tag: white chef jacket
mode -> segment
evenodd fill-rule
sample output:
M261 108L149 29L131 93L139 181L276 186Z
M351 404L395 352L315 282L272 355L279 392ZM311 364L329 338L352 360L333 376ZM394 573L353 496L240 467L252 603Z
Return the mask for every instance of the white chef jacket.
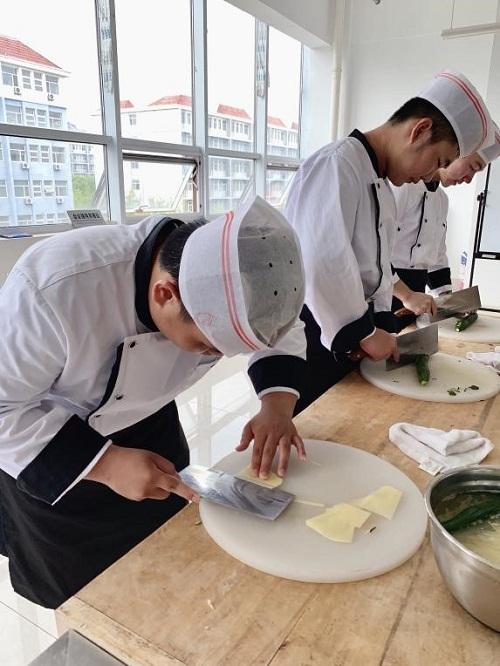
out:
M109 443L109 435L138 422L156 412L204 375L218 359L184 351L158 332L150 316L147 295L155 241L176 223L166 217L159 223L157 215L132 226L116 225L97 226L58 234L33 246L18 261L0 291L0 318L3 326L0 341L0 468L17 479L18 487L39 499L52 504L88 472ZM305 356L305 339L302 322L298 322L274 348L253 354L249 362L249 374L259 395L274 390L287 390L299 395L299 379Z
M411 183L393 188L396 205L396 228L392 256L392 264L396 269L427 270L429 286L437 293L451 290L451 281L446 246L446 240L448 205L448 196L440 185L433 191L422 181L415 184Z
M373 315L366 304L373 302L375 311L390 311L393 283L390 255L390 245L395 223L395 205L392 192L386 180L378 176L377 157L362 133L355 131L348 138L326 145L306 160L301 166L292 183L284 214L299 236L305 268L306 280L305 302L321 329L321 343L334 351L348 351L374 330Z

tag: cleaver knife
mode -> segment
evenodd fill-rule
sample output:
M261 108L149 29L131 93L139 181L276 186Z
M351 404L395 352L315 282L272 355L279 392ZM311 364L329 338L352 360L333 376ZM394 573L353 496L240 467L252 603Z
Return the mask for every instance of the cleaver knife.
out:
M390 371L414 362L416 356L421 354L432 355L438 351L438 325L430 325L425 327L396 337L397 343L397 348L400 355L399 363L391 359L386 360L386 371Z
M293 494L277 489L269 489L219 470L210 469L197 465L190 465L178 473L181 479L202 497L208 501L220 504L238 510L243 511L268 520L274 520L292 503L295 498Z
M472 287L456 291L449 294L445 294L436 298L437 312L435 315L426 314L418 318L420 324L435 323L454 316L459 316L476 311L482 307L478 286Z

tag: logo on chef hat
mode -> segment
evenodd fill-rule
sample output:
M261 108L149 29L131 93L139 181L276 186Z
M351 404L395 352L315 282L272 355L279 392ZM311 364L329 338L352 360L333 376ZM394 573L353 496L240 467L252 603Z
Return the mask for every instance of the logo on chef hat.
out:
M194 319L196 323L201 326L209 327L209 328L213 327L217 319L217 318L214 314L206 312L202 312L195 315Z

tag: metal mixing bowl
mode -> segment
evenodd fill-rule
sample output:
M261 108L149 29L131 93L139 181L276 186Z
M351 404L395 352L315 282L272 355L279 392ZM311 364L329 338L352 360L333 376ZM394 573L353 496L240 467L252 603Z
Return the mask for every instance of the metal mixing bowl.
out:
M438 476L428 487L425 494L425 503L430 519L431 527L430 531L432 548L440 571L448 587L459 603L474 617L496 631L500 631L500 567L479 556L464 546L442 527L434 512L443 500L457 493L470 492L500 492L500 466L481 466L461 467Z

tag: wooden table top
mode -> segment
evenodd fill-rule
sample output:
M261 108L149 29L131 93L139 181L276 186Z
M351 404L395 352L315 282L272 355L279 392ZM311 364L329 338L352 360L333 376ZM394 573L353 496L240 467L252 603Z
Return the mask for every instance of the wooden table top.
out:
M341 666L491 666L500 664L500 635L479 623L458 605L444 584L435 562L428 538L411 559L393 571L365 581L337 584L301 583L273 577L250 568L229 556L210 539L200 522L197 506L189 506L94 580L57 610L63 621L129 665L245 666L249 664ZM432 478L388 441L388 426L402 420L447 430L454 427L478 430L497 445L484 462L500 465L500 394L490 400L468 404L428 403L388 394L369 384L354 372L326 393L295 420L302 437L335 441L364 449L396 465L423 490ZM466 349L462 342L440 341L440 349L460 356ZM487 344L466 347L486 352Z

